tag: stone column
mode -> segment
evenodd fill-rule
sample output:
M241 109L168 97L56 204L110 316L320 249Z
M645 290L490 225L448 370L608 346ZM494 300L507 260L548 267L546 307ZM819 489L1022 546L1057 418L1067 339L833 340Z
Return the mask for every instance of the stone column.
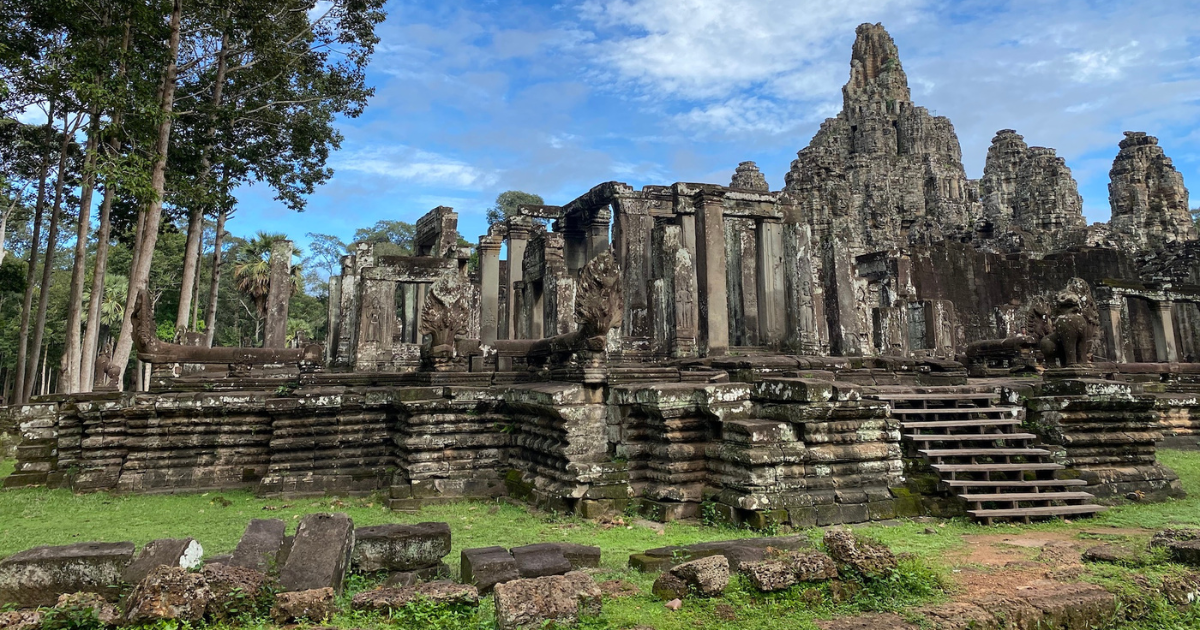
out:
M341 256L341 263L339 317L339 325L336 338L331 341L337 344L333 356L338 365L353 365L353 350L355 342L353 336L354 331L357 325L357 277L356 256L352 255Z
M1105 349L1109 360L1120 363L1126 362L1122 337L1121 312L1121 304L1122 298L1116 297L1106 305L1101 305L1100 313L1101 323L1105 340Z
M269 274L269 287L267 301L267 315L264 333L264 348L282 348L286 347L288 307L292 291L290 276L291 268L291 260L294 249L292 241L278 241L271 246Z
M586 228L587 252L587 262L609 248L609 233L612 214L611 210L607 208L600 208Z
M786 296L783 256L783 228L781 223L763 220L756 226L758 245L757 251L758 313L760 344L776 349L786 338L787 315L785 310Z
M1178 348L1176 343L1172 310L1173 303L1167 299L1156 303L1155 305L1158 316L1154 323L1154 333L1158 362L1179 362Z
M341 276L331 276L329 280L329 288L327 310L327 330L325 348L325 360L327 365L332 364L335 357L340 336L341 312L341 292L342 280Z
M708 357L727 354L729 344L728 300L726 275L727 269L724 220L720 198L705 195L700 198L697 209L696 229L697 267L699 294L699 329L705 353Z
M417 312L416 308L417 300L417 285L414 283L404 283L400 285L403 295L403 338L406 343L418 343L419 341L417 330Z
M509 220L508 239L508 275L509 319L507 326L509 339L517 339L517 324L520 308L519 303L513 299L515 284L523 280L523 260L529 237L531 225L530 220L526 217L515 217Z
M499 266L499 254L501 247L501 241L498 237L484 236L480 238L478 247L480 270L481 294L480 321L481 330L480 335L482 344L491 344L497 339L499 319L499 285L500 281Z

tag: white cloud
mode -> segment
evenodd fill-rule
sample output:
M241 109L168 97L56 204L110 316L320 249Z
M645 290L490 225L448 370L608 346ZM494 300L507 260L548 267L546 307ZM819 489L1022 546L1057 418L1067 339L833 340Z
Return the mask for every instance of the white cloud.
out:
M839 0L811 0L803 2L780 2L773 0L587 0L581 7L582 16L613 36L598 45L599 58L616 70L621 77L660 94L700 99L726 96L733 91L758 85L767 91L791 92L790 85L808 83L808 78L828 78L827 56L835 49L845 54L857 23L894 19L898 24L902 10L909 11L923 3L919 0L866 0L858 2ZM825 92L836 91L836 86L820 88Z
M495 184L498 180L498 173L481 169L464 162L438 154L404 146L367 148L352 152L344 152L338 155L333 164L334 169L378 176L430 186L444 186L467 190L478 190Z

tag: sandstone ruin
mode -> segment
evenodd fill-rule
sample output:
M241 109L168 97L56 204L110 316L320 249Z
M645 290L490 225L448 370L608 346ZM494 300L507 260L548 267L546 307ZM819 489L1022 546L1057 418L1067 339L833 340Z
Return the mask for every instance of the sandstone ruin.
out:
M138 491L246 487L265 493L388 492L393 509L407 509L427 501L507 495L589 516L631 507L660 520L699 516L702 504L733 523L819 525L925 514L970 514L982 520L1090 514L1103 509L1095 500L1150 500L1182 494L1178 479L1154 457L1157 443L1197 446L1200 429L1200 248L1181 177L1151 135L1127 132L1111 170L1112 222L1088 227L1071 169L1050 148L1031 147L1013 129L996 132L981 180L967 178L953 125L913 103L896 45L881 25L864 24L857 29L842 113L825 121L774 192L753 161L739 163L729 185L684 182L636 189L619 182L604 182L563 205L526 206L478 239L478 267L458 244L457 213L439 206L418 221L414 256L384 256L359 243L332 281L325 347L281 348L287 300L271 297L266 349L206 349L142 340L138 357L154 366L153 391L48 397L5 412L22 434L17 470L4 484Z

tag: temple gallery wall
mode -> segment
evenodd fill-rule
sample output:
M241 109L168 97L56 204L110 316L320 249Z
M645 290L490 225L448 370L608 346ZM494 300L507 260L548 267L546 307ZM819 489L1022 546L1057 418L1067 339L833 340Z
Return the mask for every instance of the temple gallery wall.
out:
M1087 225L1072 172L1053 149L1029 146L1015 130L996 132L981 180L967 179L953 124L913 103L896 46L880 24L858 27L841 109L797 155L780 189L773 190L753 161L737 165L728 184L680 183L636 189L619 182L604 182L563 205L527 206L461 248L455 210L438 206L416 222L415 256L379 256L370 244L356 244L330 283L328 334L323 344L286 344L288 246L277 254L263 348L205 348L156 340L146 299L137 306L137 356L152 367L150 391L45 397L0 413L21 434L17 470L4 484L140 491L245 487L272 494L387 492L393 509L435 501L508 495L589 516L633 508L660 520L695 517L705 504L723 519L755 525L857 522L923 514L968 514L981 520L1094 514L1112 502L1181 496L1179 481L1154 455L1159 444L1200 447L1200 246L1182 177L1151 135L1127 131L1112 160L1109 223Z

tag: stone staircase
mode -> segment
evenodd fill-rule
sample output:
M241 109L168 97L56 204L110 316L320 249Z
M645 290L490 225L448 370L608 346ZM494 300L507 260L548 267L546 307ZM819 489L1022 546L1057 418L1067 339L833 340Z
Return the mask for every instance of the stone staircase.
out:
M1037 435L1020 431L1025 409L1000 403L997 393L955 387L883 391L871 396L889 403L892 415L900 421L903 442L925 459L940 478L942 488L968 504L968 514L987 525L995 519L1029 521L1044 518L1092 515L1107 509L1091 503L1096 497L1080 488L1087 483L1080 479L1056 479L1054 475L1065 467L1050 461L1050 451L1034 446Z

